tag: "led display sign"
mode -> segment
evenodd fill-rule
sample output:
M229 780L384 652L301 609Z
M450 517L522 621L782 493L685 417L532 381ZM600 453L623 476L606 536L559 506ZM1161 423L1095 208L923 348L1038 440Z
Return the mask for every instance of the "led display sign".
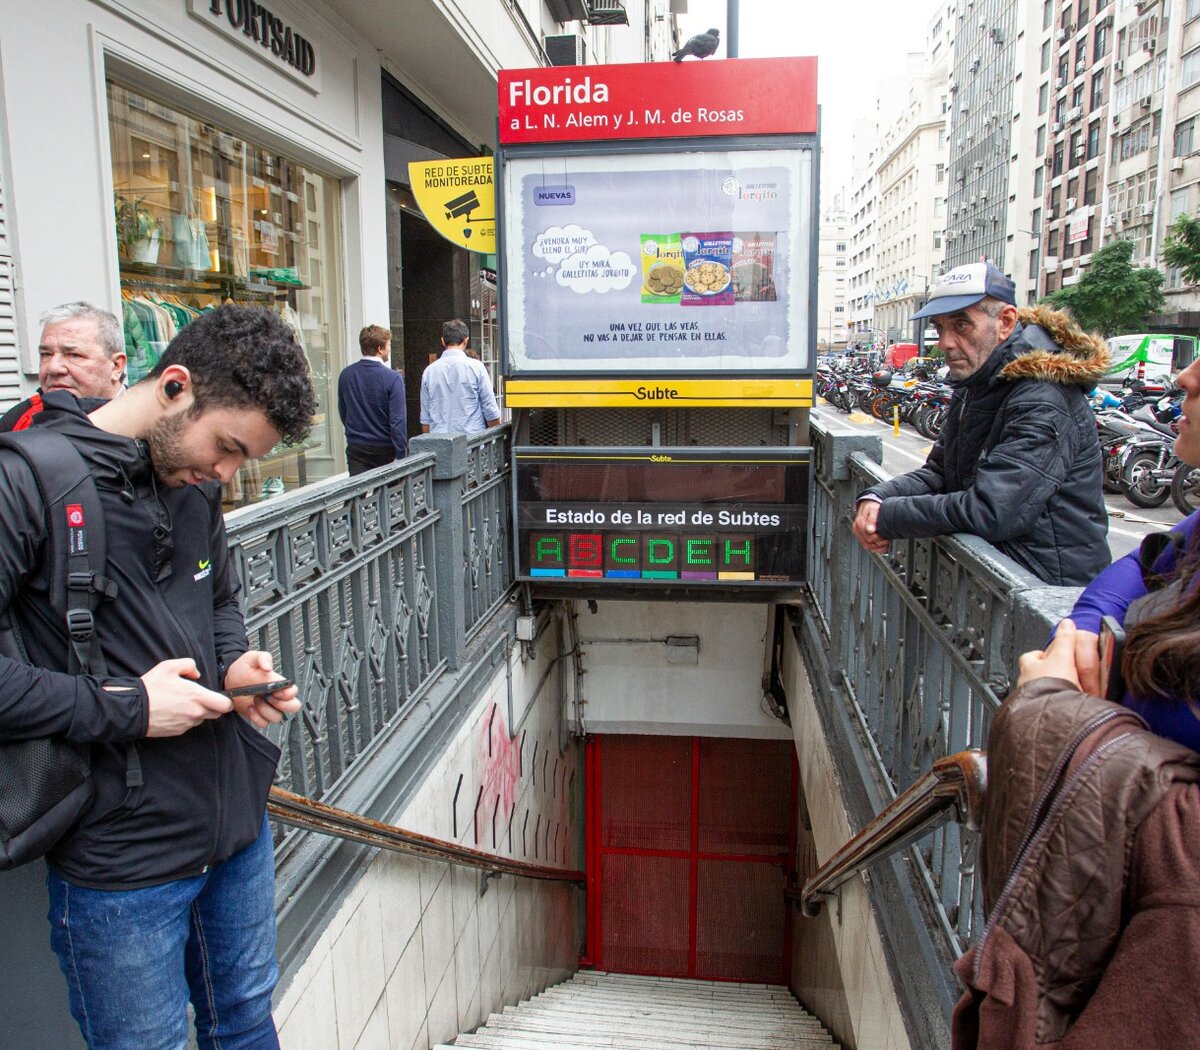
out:
M534 582L737 587L795 585L803 581L810 450L806 448L770 448L723 451L708 449L573 449L527 448L514 450L517 579Z

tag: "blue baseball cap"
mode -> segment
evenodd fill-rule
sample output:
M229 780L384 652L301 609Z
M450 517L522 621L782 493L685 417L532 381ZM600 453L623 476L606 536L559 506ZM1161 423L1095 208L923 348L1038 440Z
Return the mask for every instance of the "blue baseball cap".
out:
M936 279L926 305L912 315L913 319L955 313L976 304L986 297L990 297L1010 305L1016 306L1015 283L991 263L979 262L958 267L943 274Z

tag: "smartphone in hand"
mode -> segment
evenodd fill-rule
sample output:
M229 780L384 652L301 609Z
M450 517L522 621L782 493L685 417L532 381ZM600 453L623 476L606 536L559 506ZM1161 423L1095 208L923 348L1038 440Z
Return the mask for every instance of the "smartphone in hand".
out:
M253 684L222 691L225 696L231 698L269 694L292 686L294 682L289 679L280 679L268 682Z
M1114 703L1122 703L1125 692L1125 686L1121 670L1121 661L1126 638L1125 632L1121 624L1112 615L1104 615L1101 620L1099 638L1100 681L1104 694L1104 698Z

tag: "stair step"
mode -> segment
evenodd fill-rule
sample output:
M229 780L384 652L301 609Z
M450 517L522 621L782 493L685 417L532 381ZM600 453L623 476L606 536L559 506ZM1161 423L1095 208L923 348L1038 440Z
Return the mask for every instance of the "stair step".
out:
M487 1021L487 1030L526 1031L569 1037L574 1033L585 1031L617 1040L630 1039L656 1039L665 1043L695 1046L727 1047L748 1045L787 1048L804 1039L823 1041L823 1045L830 1045L830 1039L820 1026L763 1025L753 1026L694 1024L653 1023L646 1019L607 1021L599 1017L592 1018L591 1023L583 1024L584 1018L539 1018L519 1013L509 1014L492 1014Z
M798 1007L785 1013L755 1013L747 1015L732 1012L687 1010L640 1004L622 1010L617 1017L623 1023L640 1022L653 1019L660 1020L676 1025L692 1022L698 1025L719 1025L738 1028L750 1027L769 1027L782 1025L811 1028L820 1027L819 1022ZM502 1013L508 1015L519 1013L529 1016L560 1017L591 1017L612 1019L615 1015L610 1005L599 1002L585 1003L571 1000L549 1001L538 998L514 1007L505 1007Z
M654 1008L710 1014L714 1012L726 1010L733 1014L749 1016L790 1014L799 1008L794 1000L765 1003L740 1003L736 1001L722 1001L709 998L692 1000L650 992L623 994L582 994L570 988L548 990L533 998L531 1002L551 1002L594 1003L610 1006L618 1005L633 1008Z
M481 1028L477 1033L460 1035L453 1046L477 1048L481 1050L675 1050L700 1045L719 1050L758 1050L759 1046L771 1050L830 1050L832 1044L828 1037L820 1038L800 1037L784 1043L762 1044L742 1039L722 1044L698 1044L688 1036L670 1041L649 1037L613 1037L592 1033L569 1035L558 1033L538 1033L526 1031L500 1032Z
M507 1006L474 1032L459 1035L452 1046L491 1050L835 1050L837 1045L817 1019L809 1015L787 989L777 985L709 981L581 971L572 978L514 1006ZM434 1050L449 1050L445 1043Z

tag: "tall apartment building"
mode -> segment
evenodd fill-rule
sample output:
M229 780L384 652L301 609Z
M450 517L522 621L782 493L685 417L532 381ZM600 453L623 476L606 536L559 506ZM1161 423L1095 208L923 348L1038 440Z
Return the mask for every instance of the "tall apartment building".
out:
M900 108L883 121L878 156L878 212L874 293L875 323L889 342L913 339L911 316L927 298L927 292L942 263L946 212L947 176L946 125L949 97L946 64L928 68L925 53L909 55L910 78L906 90L896 94Z
M1114 224L1104 217L1105 185L1118 177L1122 166L1131 175L1133 166L1145 171L1145 157L1132 166L1123 165L1120 152L1131 144L1110 136L1127 107L1121 100L1119 87L1112 83L1114 39L1114 4L1109 0L1061 2L1043 5L1040 78L1038 89L1038 144L1044 144L1041 176L1036 177L1031 224L1040 235L1033 257L1040 256L1039 265L1033 272L1032 292L1037 297L1078 281L1092 254Z
M834 194L830 205L822 208L819 240L817 340L818 350L822 352L844 349L847 345L849 328L847 260L848 234L848 219L841 192Z
M1179 214L1196 215L1200 208L1200 136L1197 125L1200 121L1200 0L1180 0L1166 34L1168 54L1180 59L1169 64L1169 81L1164 100L1166 107L1162 145L1167 147L1165 193L1161 195L1158 235L1161 241ZM1166 267L1166 281L1163 288L1167 301L1165 310L1167 325L1193 331L1200 329L1200 293L1195 286L1184 286L1179 271Z
M1018 43L1025 28L1020 21L1026 14L1025 0L960 0L955 13L953 64L950 87L952 97L949 157L951 177L946 235L945 265L948 269L985 258L1006 270L1012 154L1024 153L1013 145L1013 104Z
M876 182L878 128L874 119L863 118L856 122L853 140L853 166L848 198L848 229L849 233L847 265L850 340L861 345L870 345L876 338L874 308L876 220Z

